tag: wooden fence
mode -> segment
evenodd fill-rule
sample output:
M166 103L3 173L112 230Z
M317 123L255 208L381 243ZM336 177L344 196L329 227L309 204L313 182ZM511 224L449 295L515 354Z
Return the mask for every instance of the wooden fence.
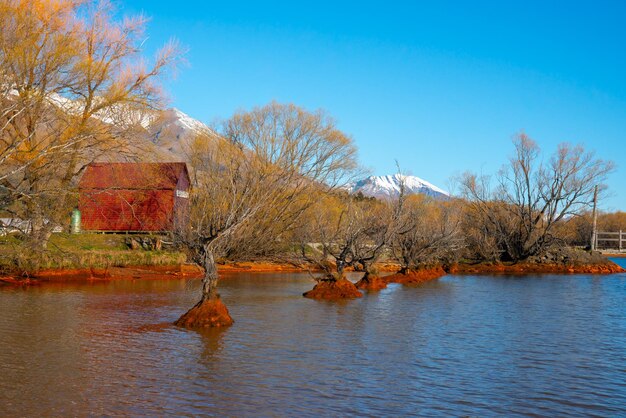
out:
M626 250L626 231L621 231L617 232L597 231L596 236L595 249L602 251L616 251L621 252Z

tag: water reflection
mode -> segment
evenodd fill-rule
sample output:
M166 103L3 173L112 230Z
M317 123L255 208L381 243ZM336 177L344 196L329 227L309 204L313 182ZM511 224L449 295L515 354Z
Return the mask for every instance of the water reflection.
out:
M200 335L204 349L199 360L200 365L201 364L213 363L219 360L219 356L224 347L223 337L229 332L230 328L216 328L214 329L204 329L195 331Z
M335 303L307 300L300 295L315 284L306 274L233 274L221 282L221 294L236 322L229 330L186 331L170 324L196 302L199 281L125 281L43 287L24 290L0 290L0 411L5 415L120 415L213 414L238 416L253 415L471 415L591 415L622 416L626 414L626 307L626 275L601 276L447 277L415 287L392 286L354 301Z

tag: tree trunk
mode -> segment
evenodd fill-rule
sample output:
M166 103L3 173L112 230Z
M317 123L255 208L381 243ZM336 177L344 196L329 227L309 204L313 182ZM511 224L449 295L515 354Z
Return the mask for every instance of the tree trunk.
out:
M52 234L53 227L50 223L46 224L45 219L40 215L35 215L29 220L30 224L30 229L27 233L27 237L26 241L31 252L38 253L45 251Z
M387 287L386 281L381 278L375 273L370 270L370 268L366 268L365 274L360 281L355 284L358 289L364 289L372 291L375 291L383 289Z
M206 300L219 298L219 295L217 291L218 277L217 268L212 250L207 247L209 246L204 246L203 250L204 254L203 261L205 272L202 285L202 301Z
M341 279L343 276L346 264L344 260L339 259L339 260L336 261L337 275L337 280Z
M200 301L191 309L175 322L175 325L190 328L222 327L232 325L233 321L226 307L221 300L217 291L218 274L212 250L205 244L202 250L203 261L205 272L202 284L202 296Z

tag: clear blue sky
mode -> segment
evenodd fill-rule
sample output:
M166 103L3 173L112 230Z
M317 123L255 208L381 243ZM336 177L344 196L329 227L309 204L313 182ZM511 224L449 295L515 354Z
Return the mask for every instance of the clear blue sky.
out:
M228 117L235 111L274 101L295 103L309 109L324 108L339 121L339 127L355 139L363 163L375 174L394 174L396 158L403 169L446 189L450 178L466 170L494 173L512 152L511 137L523 130L550 153L562 141L582 143L601 158L613 160L619 166L608 182L612 195L601 203L606 210L626 210L626 1L474 1L340 2L312 1L264 2L122 0L117 4L124 15L142 12L151 18L144 46L149 53L173 36L188 48L188 66L180 69L177 79L166 83L172 105L207 124Z

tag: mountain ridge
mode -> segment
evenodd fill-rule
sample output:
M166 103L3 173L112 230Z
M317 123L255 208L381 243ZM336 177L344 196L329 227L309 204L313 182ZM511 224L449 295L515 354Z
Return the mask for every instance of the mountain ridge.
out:
M393 175L371 176L349 184L345 187L350 193L354 194L361 193L366 196L384 199L397 198L400 194L400 189L403 182L406 194L423 194L438 199L446 199L450 197L449 193L427 181L416 176L412 176L400 174Z

